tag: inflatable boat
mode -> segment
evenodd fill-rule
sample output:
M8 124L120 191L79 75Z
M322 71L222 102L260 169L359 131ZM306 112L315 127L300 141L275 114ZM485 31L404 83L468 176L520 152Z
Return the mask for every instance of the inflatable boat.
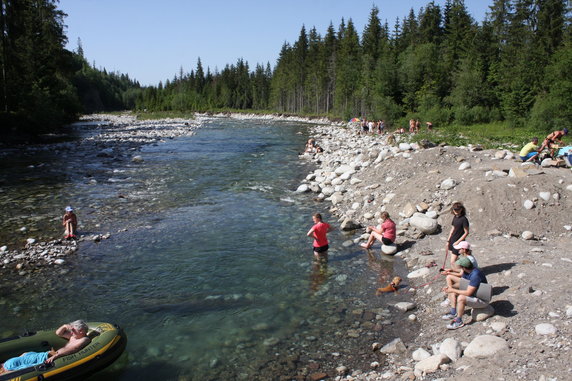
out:
M83 379L89 375L110 365L121 355L125 348L127 339L122 329L118 325L102 322L88 322L88 335L91 339L91 343L76 353L58 358L51 364L42 364L11 372L0 374L0 381L21 381L66 380ZM54 333L56 329L34 332L27 332L21 335L0 340L0 363L4 363L8 359L19 356L25 352L48 352L52 347L57 350L65 345L67 341Z

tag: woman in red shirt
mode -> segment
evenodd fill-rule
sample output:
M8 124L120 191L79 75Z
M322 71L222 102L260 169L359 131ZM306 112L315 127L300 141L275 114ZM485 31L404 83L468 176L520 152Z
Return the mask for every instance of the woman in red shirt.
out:
M381 214L382 224L378 225L377 227L373 226L369 226L368 229L371 233L367 243L362 243L360 246L367 249L371 248L376 239L380 241L385 245L392 245L396 238L396 227L395 223L391 220L388 212L382 212Z
M323 222L321 214L317 213L312 216L314 224L307 234L308 237L314 237L313 247L314 255L318 256L326 253L329 248L326 233L331 231L331 226L327 223Z

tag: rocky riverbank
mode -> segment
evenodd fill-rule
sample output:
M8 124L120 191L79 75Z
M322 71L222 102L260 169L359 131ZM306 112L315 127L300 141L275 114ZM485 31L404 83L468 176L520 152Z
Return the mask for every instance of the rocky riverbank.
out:
M355 130L320 126L314 129L314 137L325 153L301 157L317 162L318 168L298 187L297 192L314 192L316 199L338 217L341 229L357 231L349 245L356 245L369 237L363 227L377 224L381 211L388 211L398 225L398 253L406 262L410 270L406 284L399 292L411 292L417 303L395 306L403 311L401 319L415 321L422 333L410 342L397 337L388 343L371 343L371 368L355 369L342 366L324 373L307 374L308 379L319 379L326 376L340 380L435 379L564 380L570 372L572 305L568 290L568 274L572 268L570 217L566 214L572 205L572 172L566 168L524 166L516 160L514 152L507 150L482 150L478 147L436 147L427 142L422 146L407 143L404 136L397 136L397 143L388 144L386 135L357 135ZM441 290L444 280L437 270L443 264L445 243L451 221L450 206L455 201L462 201L467 208L471 226L468 240L478 261L494 288L491 309L470 311L464 318L467 326L454 331L447 330L441 317L447 310ZM390 276L380 277L381 282L389 282Z

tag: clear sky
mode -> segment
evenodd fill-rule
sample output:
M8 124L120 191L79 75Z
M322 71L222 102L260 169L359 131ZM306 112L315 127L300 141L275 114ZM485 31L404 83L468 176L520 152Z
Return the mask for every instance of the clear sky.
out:
M275 65L283 42L295 43L304 24L307 30L314 26L323 37L331 21L337 31L341 18L352 19L361 36L374 3L379 9L379 16L382 23L386 20L392 28L397 17L404 18L412 7L416 14L430 0L161 0L60 0L59 8L69 15L64 19L67 26L68 49L76 51L78 38L81 39L85 57L98 67L127 74L144 85L155 85L178 74L181 66L185 73L195 69L199 56L205 69L223 69L226 64L233 64L241 57L249 63L251 70L259 63ZM468 10L476 21L482 22L493 0L464 0ZM446 0L435 0L436 4L443 6Z

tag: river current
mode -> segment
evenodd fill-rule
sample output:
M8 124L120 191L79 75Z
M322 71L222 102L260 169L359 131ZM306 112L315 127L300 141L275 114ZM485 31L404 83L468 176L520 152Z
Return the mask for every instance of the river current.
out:
M336 230L329 235L331 247L327 264L313 261L311 241L305 234L312 225L311 215L319 211L335 228L340 226L329 213L330 203L313 201L312 196L292 192L313 166L297 156L308 137L308 125L289 122L212 118L192 136L173 139L143 148L138 154L145 160L137 165L127 160L91 170L107 178L95 185L78 176L64 176L62 181L44 182L34 190L26 189L25 197L34 199L38 210L64 209L62 203L74 203L79 219L88 219L90 233L103 229L122 230L123 224L129 228L100 243L82 242L78 253L63 266L31 277L7 278L0 287L1 335L5 336L28 329L46 329L70 320L107 321L119 324L127 332L128 344L125 354L111 367L93 376L93 380L190 379L262 379L266 368L271 367L274 376L297 370L269 365L290 354L317 351L323 355L352 352L352 342L346 340L348 330L354 329L366 336L356 310L378 309L378 316L369 320L381 321L389 315L386 304L402 300L400 296L374 297L382 272L388 278L395 264L389 259L373 258L355 244L347 247L341 244L353 237ZM113 220L96 224L97 208L111 209ZM10 185L4 183L2 197L18 199ZM49 166L53 172L66 173L65 160ZM28 163L15 161L10 171L16 170ZM17 182L14 187L25 188L25 182ZM58 227L58 215L51 221Z

